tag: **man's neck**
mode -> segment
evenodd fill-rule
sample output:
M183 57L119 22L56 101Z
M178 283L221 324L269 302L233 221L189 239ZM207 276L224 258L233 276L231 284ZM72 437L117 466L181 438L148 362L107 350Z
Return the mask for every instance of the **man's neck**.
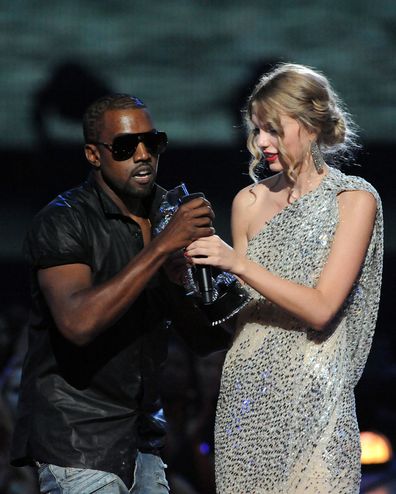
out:
M99 173L95 173L94 178L97 183L110 198L125 216L128 216L134 219L139 218L147 219L149 215L149 209L144 198L134 198L130 196L122 196L114 191L103 179L103 178Z

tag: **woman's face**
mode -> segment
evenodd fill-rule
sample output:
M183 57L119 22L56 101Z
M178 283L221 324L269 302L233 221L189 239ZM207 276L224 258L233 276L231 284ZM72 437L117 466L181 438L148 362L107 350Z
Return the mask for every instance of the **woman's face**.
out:
M286 115L280 115L280 122L284 135L280 137L277 131L272 127L270 123L263 119L257 114L253 114L252 121L255 127L256 138L255 140L256 144L261 151L271 171L276 172L287 170L291 165L302 164L310 157L309 151L311 141L314 137L314 133L309 133L301 123L293 118ZM282 143L282 147L280 147L280 138ZM285 155L281 154L283 149Z

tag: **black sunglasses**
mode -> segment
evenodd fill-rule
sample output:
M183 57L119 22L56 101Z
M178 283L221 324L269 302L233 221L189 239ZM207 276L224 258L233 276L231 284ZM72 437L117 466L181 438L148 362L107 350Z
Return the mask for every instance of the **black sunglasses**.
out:
M140 133L123 134L115 137L113 140L112 145L104 142L91 142L91 144L102 145L111 151L113 159L116 161L122 161L127 160L133 156L140 142L144 144L146 148L151 154L158 155L164 152L167 146L168 141L166 132L154 130L148 132Z

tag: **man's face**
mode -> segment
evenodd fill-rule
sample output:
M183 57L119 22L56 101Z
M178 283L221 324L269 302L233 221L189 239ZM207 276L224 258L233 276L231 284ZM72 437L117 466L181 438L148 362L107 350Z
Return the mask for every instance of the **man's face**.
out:
M120 197L141 198L146 197L150 192L156 179L159 156L151 154L142 141L138 145L132 156L128 159L124 161L117 161L113 159L111 151L102 145L97 146L100 162L100 172L103 179L110 188ZM112 144L114 138L119 135L126 134L144 133L153 130L154 126L150 115L147 109L120 109L107 111L104 115L103 126L98 141Z

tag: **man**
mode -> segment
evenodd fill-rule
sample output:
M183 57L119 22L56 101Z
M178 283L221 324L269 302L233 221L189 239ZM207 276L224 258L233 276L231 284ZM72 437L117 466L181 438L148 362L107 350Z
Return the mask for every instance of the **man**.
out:
M199 237L213 235L213 213L206 199L195 199L181 206L163 231L151 239L151 226L165 191L155 184L159 156L167 145L166 133L156 131L150 113L142 101L135 97L117 94L101 98L89 107L84 117L85 153L92 169L89 179L79 187L61 194L38 214L27 237L26 249L32 268L33 307L30 328L30 343L22 378L18 421L14 437L12 460L15 465L32 464L37 465L42 493L120 493L129 492L151 494L169 492L159 451L164 441L164 420L158 394L158 374L166 355L166 335L165 320L169 316L190 341L198 334L194 328L208 329L198 312L165 278L162 267L172 255ZM176 301L181 304L176 312Z

